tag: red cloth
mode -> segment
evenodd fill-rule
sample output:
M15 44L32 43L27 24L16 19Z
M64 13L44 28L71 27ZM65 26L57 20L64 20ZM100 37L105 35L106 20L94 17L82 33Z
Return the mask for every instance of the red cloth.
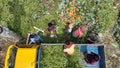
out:
M85 32L86 26L81 26L83 27L79 27L76 31L75 29L74 34L76 37L82 37L84 30Z

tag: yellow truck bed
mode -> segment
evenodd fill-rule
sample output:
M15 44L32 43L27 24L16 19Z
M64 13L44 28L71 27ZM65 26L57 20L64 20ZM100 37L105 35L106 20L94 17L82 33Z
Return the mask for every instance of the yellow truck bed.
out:
M15 68L36 68L36 63L37 53L37 49L33 48L32 49L28 48L19 48L17 51L15 63Z
M37 53L39 46L40 45L36 45L30 48L22 48L12 45L11 44L8 48L6 55L5 61L5 65L4 68L12 68L10 67L15 68L36 68L37 60Z

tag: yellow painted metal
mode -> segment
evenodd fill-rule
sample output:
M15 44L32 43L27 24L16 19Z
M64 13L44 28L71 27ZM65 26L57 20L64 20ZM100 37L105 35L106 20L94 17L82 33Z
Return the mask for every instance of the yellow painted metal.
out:
M37 61L36 63L37 53L37 49L35 48L19 48L17 51L15 63L15 68L36 68L36 65Z
M8 60L10 56L11 51L10 53L12 47L14 46L12 45L10 45L7 50L5 61L4 66L4 68L8 68Z
M8 48L6 55L5 61L5 65L4 68L8 68L8 60L10 56L11 51L10 53L12 47L13 47L17 48L17 52L16 55L14 68L36 68L36 66L37 60L36 62L37 58L37 50L40 45L36 45L31 48L20 48L13 45L10 45Z
M37 48L41 46L39 45L36 45L32 46L32 48Z

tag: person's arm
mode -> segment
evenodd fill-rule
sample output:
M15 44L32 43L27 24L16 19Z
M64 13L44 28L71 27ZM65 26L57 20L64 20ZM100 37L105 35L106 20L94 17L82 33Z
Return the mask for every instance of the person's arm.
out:
M78 35L78 38L81 38L83 35L83 33L82 33Z
M82 36L80 35L77 37L80 38Z
M93 43L96 43L93 41L89 38L87 38L87 40Z

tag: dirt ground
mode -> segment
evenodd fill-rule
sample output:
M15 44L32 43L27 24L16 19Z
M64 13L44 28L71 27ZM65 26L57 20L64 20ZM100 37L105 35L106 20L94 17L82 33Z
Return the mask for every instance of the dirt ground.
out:
M0 39L0 46L2 49L2 51L0 53L0 68L3 68L4 62L6 51L9 45L13 43L15 41L12 39L8 39L10 40L4 39Z
M119 44L114 44L114 40L115 42L114 37L112 34L113 30L109 30L111 31L107 33L109 34L103 39L103 43L105 44L105 48L106 60L106 68L120 68L120 48L116 46ZM117 6L119 11L120 11L120 0L114 0ZM113 29L113 28L112 27L112 29ZM111 34L110 35L110 33L111 33Z
M120 0L115 0L116 3L120 3Z
M7 28L5 27L1 27L3 28L3 32L1 33L0 34L0 46L2 49L2 51L0 51L0 68L3 68L5 56L7 49L9 45L14 44L14 42L18 41L20 37L15 33Z
M120 52L117 48L113 46L111 42L112 42L112 38L111 40L112 37L108 36L107 37L103 39L105 46L105 52L106 58L105 56L106 60L106 68L120 68Z

